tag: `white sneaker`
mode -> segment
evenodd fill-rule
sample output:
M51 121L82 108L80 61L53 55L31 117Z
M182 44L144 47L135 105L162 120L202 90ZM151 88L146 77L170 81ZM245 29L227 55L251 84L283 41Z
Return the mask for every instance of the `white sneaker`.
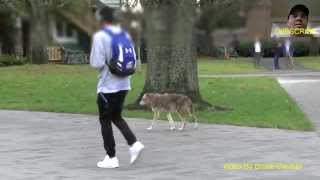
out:
M119 166L119 162L117 158L117 157L110 158L108 157L110 156L106 155L103 161L101 161L97 163L97 167L102 168L118 168Z
M130 162L132 164L136 161L139 156L144 148L144 145L140 142L139 141L135 142L129 149L129 152L131 157Z

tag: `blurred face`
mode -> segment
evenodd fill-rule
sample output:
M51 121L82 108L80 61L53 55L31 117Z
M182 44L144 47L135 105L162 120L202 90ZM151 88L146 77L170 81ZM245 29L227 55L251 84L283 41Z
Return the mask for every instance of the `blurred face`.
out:
M101 28L102 28L113 23L105 21L100 21L100 24Z
M294 13L289 15L289 18L287 24L289 28L301 28L306 29L307 27L308 21L308 17L304 12L300 10L296 10L295 12L294 10Z

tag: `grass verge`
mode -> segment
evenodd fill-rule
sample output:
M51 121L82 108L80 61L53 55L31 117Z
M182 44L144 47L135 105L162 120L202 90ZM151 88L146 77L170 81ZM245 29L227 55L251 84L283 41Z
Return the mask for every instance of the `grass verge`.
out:
M97 114L96 101L96 91L97 73L87 65L26 65L3 68L0 69L0 109L6 109L25 110L55 112L93 114ZM302 130L313 130L313 125L283 89L279 85L274 79L270 78L200 78L200 87L201 93L204 99L212 104L231 107L233 111L216 112L202 111L197 112L200 122L222 124L229 124L233 125ZM144 77L143 73L137 73L132 79L132 88L126 100L126 104L131 103L135 100L141 91L144 83ZM152 113L147 111L131 111L125 110L123 114L127 117L146 118L152 118Z

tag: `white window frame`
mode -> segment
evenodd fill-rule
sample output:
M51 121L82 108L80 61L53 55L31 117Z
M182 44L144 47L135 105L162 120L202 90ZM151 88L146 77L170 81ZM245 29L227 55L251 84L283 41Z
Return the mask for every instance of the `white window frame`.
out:
M76 30L74 29L72 29L72 36L70 37L67 36L67 25L68 25L66 21L65 20L61 20L62 26L63 35L61 36L58 35L57 24L57 19L54 19L52 22L52 35L54 40L59 43L78 43L78 34Z

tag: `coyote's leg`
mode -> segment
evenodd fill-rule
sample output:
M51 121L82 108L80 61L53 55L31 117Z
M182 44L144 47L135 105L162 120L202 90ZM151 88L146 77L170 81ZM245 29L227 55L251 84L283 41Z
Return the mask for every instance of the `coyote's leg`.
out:
M194 128L198 128L198 120L194 113L191 113L190 111L189 115L193 118L194 122Z
M160 112L156 111L154 111L153 119L151 125L146 129L148 130L152 130L154 126L159 118L160 114Z
M180 126L179 130L184 130L184 129L186 125L186 121L184 117L178 112L177 113L178 115L181 120L181 128Z
M175 130L175 126L174 121L172 117L170 111L167 115L168 121L169 119L170 130Z

